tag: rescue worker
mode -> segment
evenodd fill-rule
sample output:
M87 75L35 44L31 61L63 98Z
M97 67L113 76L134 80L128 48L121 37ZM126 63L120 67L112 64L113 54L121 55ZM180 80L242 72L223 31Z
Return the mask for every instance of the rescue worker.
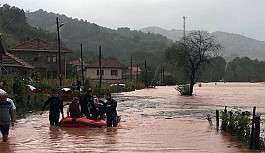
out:
M56 126L58 125L60 116L60 112L62 114L62 118L64 118L63 105L63 100L59 97L59 93L58 90L53 90L52 97L51 97L45 102L43 107L41 111L43 112L41 113L42 115L44 110L48 104L50 104L49 113L49 117L50 125L53 126L55 125Z
M89 108L93 106L94 104L93 100L92 99L91 92L92 94L92 90L90 87L86 92L80 99L81 113L81 118L84 114L88 120L89 119L91 118L90 116L90 112Z
M116 109L117 105L117 101L111 98L111 94L107 92L106 94L105 92L105 99L107 100L106 104L106 108L107 122L107 127L116 127L118 123L117 118L117 113Z

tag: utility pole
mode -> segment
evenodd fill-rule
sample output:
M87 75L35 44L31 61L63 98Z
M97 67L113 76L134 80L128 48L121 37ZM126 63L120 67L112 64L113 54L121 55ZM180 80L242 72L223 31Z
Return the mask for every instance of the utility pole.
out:
M137 64L137 70L136 77L136 81L138 81L138 75L139 71L138 66Z
M99 71L100 79L99 86L101 89L102 85L102 71L101 58L101 46L99 46Z
M2 36L0 32L0 81L2 81L2 67L3 63L2 62L3 56L5 53L4 48L2 44Z
M83 62L84 64L83 60L83 57L82 44L81 45L81 64L82 78L82 83L84 87L84 69Z
M58 38L58 44L59 58L59 76L60 86L62 86L62 75L61 60L61 54L60 39L59 28L63 26L63 25L62 23L59 27L59 19L60 18L56 17L57 32Z
M164 84L163 83L163 65L161 63L161 71L160 78L161 76L160 85Z
M131 58L131 66L130 77L132 81L132 75L133 67L132 69L133 62L132 55Z
M183 32L184 44L185 42L185 36L186 38L185 31L185 27L186 21L185 21L187 17L183 16Z
M165 66L162 66L162 70L163 68L162 73L162 82L164 86L165 74Z
M146 59L145 62L145 83L146 89L148 87L147 82L147 68Z

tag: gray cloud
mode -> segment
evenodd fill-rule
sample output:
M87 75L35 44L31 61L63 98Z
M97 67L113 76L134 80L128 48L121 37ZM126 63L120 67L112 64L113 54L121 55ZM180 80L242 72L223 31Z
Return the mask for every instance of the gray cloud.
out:
M182 29L183 25L183 21L182 16L187 16L187 25L186 23L187 30L202 29L212 32L217 31L221 31L242 34L249 37L260 40L265 40L265 33L263 29L265 26L265 16L264 11L265 1L261 0L250 1L248 0L37 0L5 0L5 3L16 6L25 10L36 11L34 10L43 9L47 11L66 15L70 17L87 20L87 21L95 23L99 25L115 29L119 27L129 27L132 29L138 29L150 26L157 26L168 29Z

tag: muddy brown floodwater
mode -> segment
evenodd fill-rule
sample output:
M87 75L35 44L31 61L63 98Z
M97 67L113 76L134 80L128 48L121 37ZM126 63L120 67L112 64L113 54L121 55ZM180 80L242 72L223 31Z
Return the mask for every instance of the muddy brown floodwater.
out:
M260 152L251 150L235 142L231 141L228 136L223 134L210 126L206 118L207 114L211 115L215 124L214 115L216 109L222 110L226 104L229 108L237 106L242 110L246 110L251 111L253 106L257 106L257 112L264 117L265 111L265 84L261 83L216 83L202 83L202 87L195 86L193 97L187 97L179 96L179 93L172 87L158 87L150 89L137 90L132 92L115 94L112 95L118 102L118 111L122 118L120 125L116 128L70 128L50 127L48 120L48 113L41 115L37 114L33 114L24 119L20 119L15 126L11 128L9 142L6 143L0 142L0 152L8 152L23 153L34 152L38 153L55 152L85 152L108 153L191 153L241 153Z

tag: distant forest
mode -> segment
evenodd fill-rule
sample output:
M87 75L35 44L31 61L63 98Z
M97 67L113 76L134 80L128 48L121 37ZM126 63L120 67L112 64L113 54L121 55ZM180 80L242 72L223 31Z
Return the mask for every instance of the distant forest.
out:
M67 17L65 15L61 15L53 13L49 13L45 11L40 9L39 11L26 13L28 23L34 27L39 27L44 28L55 33L56 27L55 17L59 17L61 23L64 23L64 26L60 30L61 38L63 42L66 46L75 50L78 52L80 49L80 44L83 43L83 49L88 60L92 60L89 57L97 55L99 46L102 46L102 52L103 56L110 56L115 57L125 64L129 66L131 57L133 58L133 66L139 65L143 68L144 64L145 59L150 67L155 68L161 64L164 50L174 42L166 38L166 37L159 34L148 34L138 31L132 31L126 27L122 27L115 30L103 27L100 26L82 19L80 20Z
M5 4L0 7L0 31L5 49L18 45L21 42L38 37L42 39L57 43L56 24L56 17L60 17L60 22L64 22L64 26L60 28L60 32L63 45L71 49L75 52L74 55L69 56L67 60L69 61L77 59L80 57L80 44L83 43L83 49L86 63L98 57L98 47L102 45L103 56L107 57L110 56L115 57L125 65L130 66L131 58L132 57L133 66L139 65L144 71L144 63L146 60L148 72L154 76L156 76L155 83L161 79L162 69L165 73L164 82L166 84L175 84L182 81L180 78L180 73L174 64L168 62L164 55L167 48L175 42L159 34L145 33L138 31L133 31L126 27L119 28L115 30L99 26L93 23L87 21L69 18L64 15L62 15L51 13L41 10L34 12L29 12L25 13L24 10L7 4ZM247 57L236 58L227 63L223 57L220 56L213 59L212 60L211 64L205 64L199 72L200 74L196 81L265 81L265 61L253 60Z

